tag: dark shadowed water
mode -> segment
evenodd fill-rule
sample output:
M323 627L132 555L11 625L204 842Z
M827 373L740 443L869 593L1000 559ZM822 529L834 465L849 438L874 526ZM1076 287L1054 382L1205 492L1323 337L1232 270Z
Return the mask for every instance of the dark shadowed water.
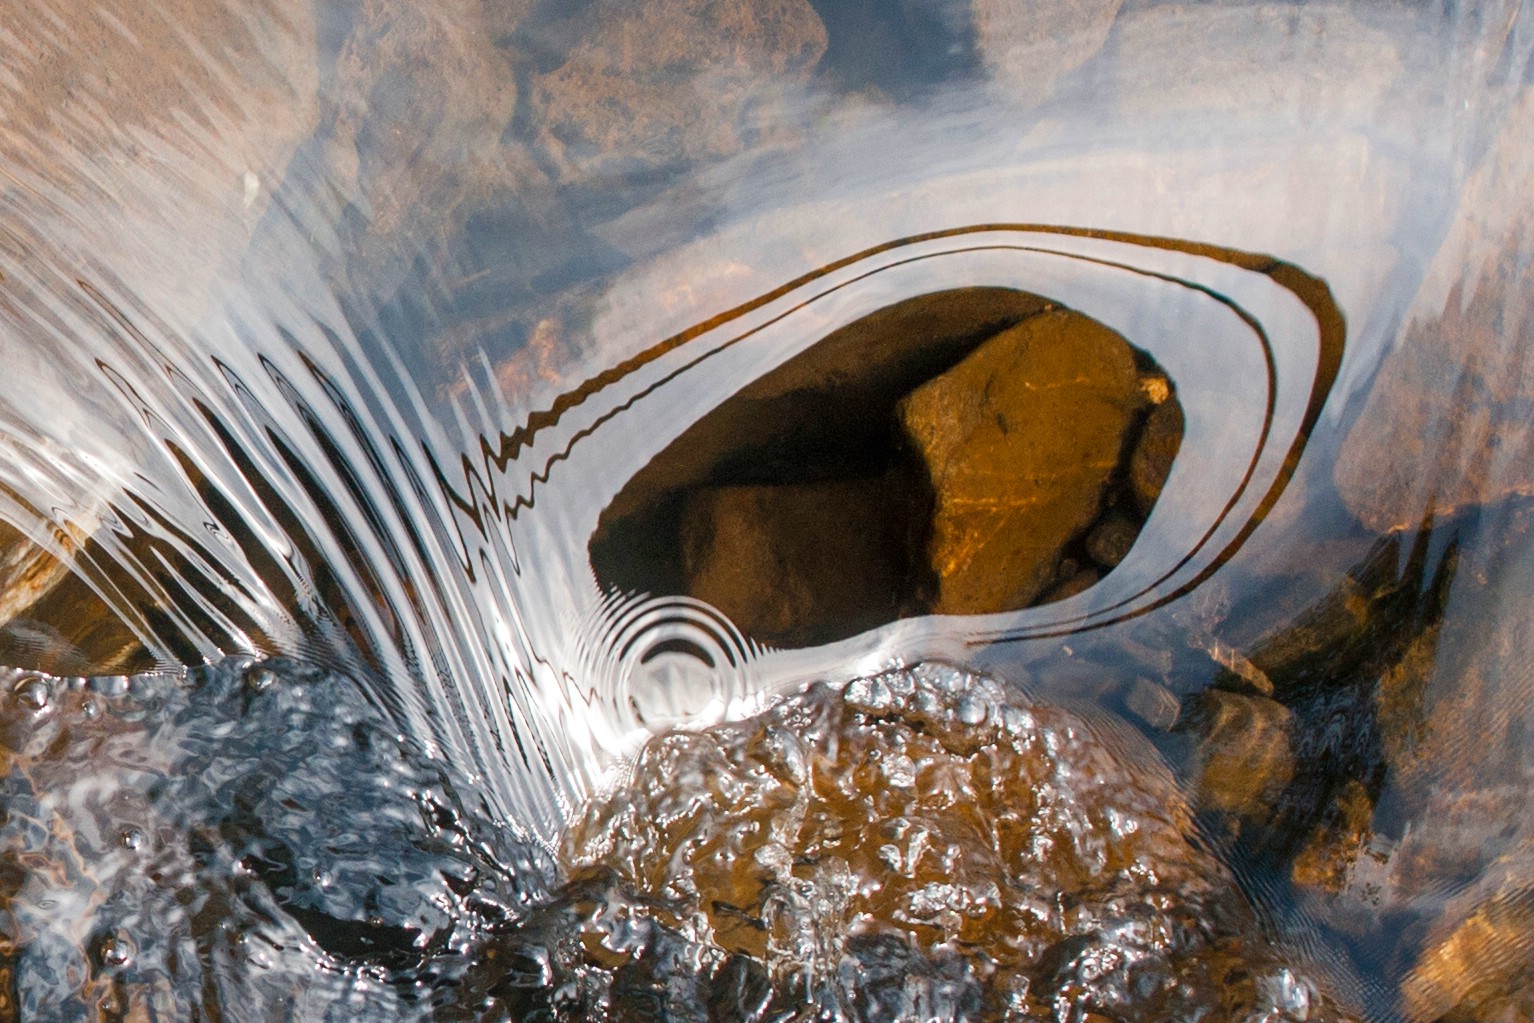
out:
M0 521L0 971L0 1020L995 1019L1529 1019L1530 727L1534 384L1525 357L1534 319L1534 15L1519 3L1235 3L787 0L758 3L491 0L23 5L0 3ZM923 577L851 616L769 635L688 591L679 527L615 534L611 521L651 491L667 524L689 488L881 481L887 505L922 508L887 416L907 390L1015 323L964 299L1076 312L1124 338L1184 424L1165 483L1129 545L1057 598L971 614L934 614ZM882 337L866 326L895 307L932 337Z

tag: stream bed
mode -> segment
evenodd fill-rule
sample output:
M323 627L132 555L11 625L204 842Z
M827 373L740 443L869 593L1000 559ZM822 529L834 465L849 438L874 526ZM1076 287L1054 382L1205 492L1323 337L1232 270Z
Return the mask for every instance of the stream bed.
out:
M1534 1013L1533 747L1534 425L1534 12L1511 0L1163 4L1160 0L472 0L0 3L0 665L0 1020L655 1020L1528 1020Z

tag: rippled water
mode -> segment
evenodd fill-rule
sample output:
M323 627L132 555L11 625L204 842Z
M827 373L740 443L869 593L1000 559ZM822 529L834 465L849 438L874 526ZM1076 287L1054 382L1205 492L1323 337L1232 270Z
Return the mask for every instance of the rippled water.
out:
M11 5L0 28L0 345L0 493L4 690L0 1019L630 1018L1520 1018L1528 1012L1527 792L1529 442L1531 15L1521 5L1044 3L521 3L175 5ZM1169 478L1126 559L1082 593L1015 612L906 616L813 648L766 645L707 604L665 588L605 586L591 548L605 509L708 414L836 332L907 300L974 287L1025 293L1094 318L1144 352L1174 383L1186 426ZM1029 852L1005 851L1030 797L1048 806ZM907 703L869 704L868 679L905 680ZM1054 862L1038 843L1084 843L1080 861ZM684 852L734 835L753 855ZM878 858L837 834L879 830Z

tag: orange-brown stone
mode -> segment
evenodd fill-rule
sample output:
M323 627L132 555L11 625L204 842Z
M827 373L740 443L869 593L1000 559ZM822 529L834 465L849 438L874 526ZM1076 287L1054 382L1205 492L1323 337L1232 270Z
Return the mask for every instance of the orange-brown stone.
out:
M939 586L933 609L936 613L981 614L1020 608L1033 603L1053 579L1063 546L1099 516L1107 484L1122 460L1125 435L1145 401L1131 347L1118 333L1074 311L1058 309L1035 316L985 342L958 365L914 391L899 408L905 434L927 468L936 498L928 555Z

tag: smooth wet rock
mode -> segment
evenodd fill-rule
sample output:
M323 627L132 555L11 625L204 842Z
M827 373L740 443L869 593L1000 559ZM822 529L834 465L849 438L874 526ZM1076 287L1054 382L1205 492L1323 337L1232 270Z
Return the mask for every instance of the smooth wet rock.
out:
M742 389L694 423L626 483L602 513L588 547L598 580L605 586L639 592L686 592L686 573L681 565L680 508L691 492L731 485L799 485L824 481L893 476L882 513L908 516L917 538L926 531L926 485L922 472L899 447L895 410L899 401L915 387L954 365L983 340L1046 308L1040 296L1005 288L959 288L920 296L885 307L835 330ZM925 570L908 578L910 605L921 604ZM903 546L889 554L906 559Z
M946 614L982 614L1022 608L1034 602L1054 578L1062 548L1098 516L1107 482L1118 467L1125 437L1144 401L1131 348L1123 338L1097 322L1069 310L1057 309L1026 320L983 344L952 369L914 391L899 407L903 433L926 467L936 498L928 557L939 588L931 610Z
M890 480L881 478L817 484L705 488L690 495L680 528L688 594L721 609L745 634L764 641L803 644L835 634L846 635L895 619L907 582L911 545L909 517L899 513L904 498Z
M1056 3L1039 3L1028 0L972 0L972 15L976 47L988 72L1025 102L1038 102L1048 97L1058 79L1090 59L1102 48L1122 4L1122 0L1068 0Z
M1154 406L1148 414L1130 458L1129 477L1131 490L1136 504L1142 515L1148 515L1161 494L1180 446L1185 426L1181 405L1176 400L1165 400Z
M600 530L659 501L668 491L704 485L725 466L741 463L788 478L797 467L841 460L846 454L888 449L896 404L910 391L957 362L985 338L1042 311L1048 303L1037 295L1004 288L960 288L924 295L886 307L838 329L745 387L686 431L622 488L603 514Z
M808 0L719 0L666 0L638 5L620 0L601 0L581 8L564 31L571 39L557 66L532 78L529 103L540 149L563 181L598 181L641 172L653 173L695 161L729 156L780 131L773 113L783 87L806 80L828 45L824 27Z
M1202 693L1191 704L1183 727L1196 737L1193 758L1193 782L1200 806L1255 820L1266 820L1277 800L1294 775L1295 763L1291 747L1294 713L1282 704L1261 696L1211 689Z

